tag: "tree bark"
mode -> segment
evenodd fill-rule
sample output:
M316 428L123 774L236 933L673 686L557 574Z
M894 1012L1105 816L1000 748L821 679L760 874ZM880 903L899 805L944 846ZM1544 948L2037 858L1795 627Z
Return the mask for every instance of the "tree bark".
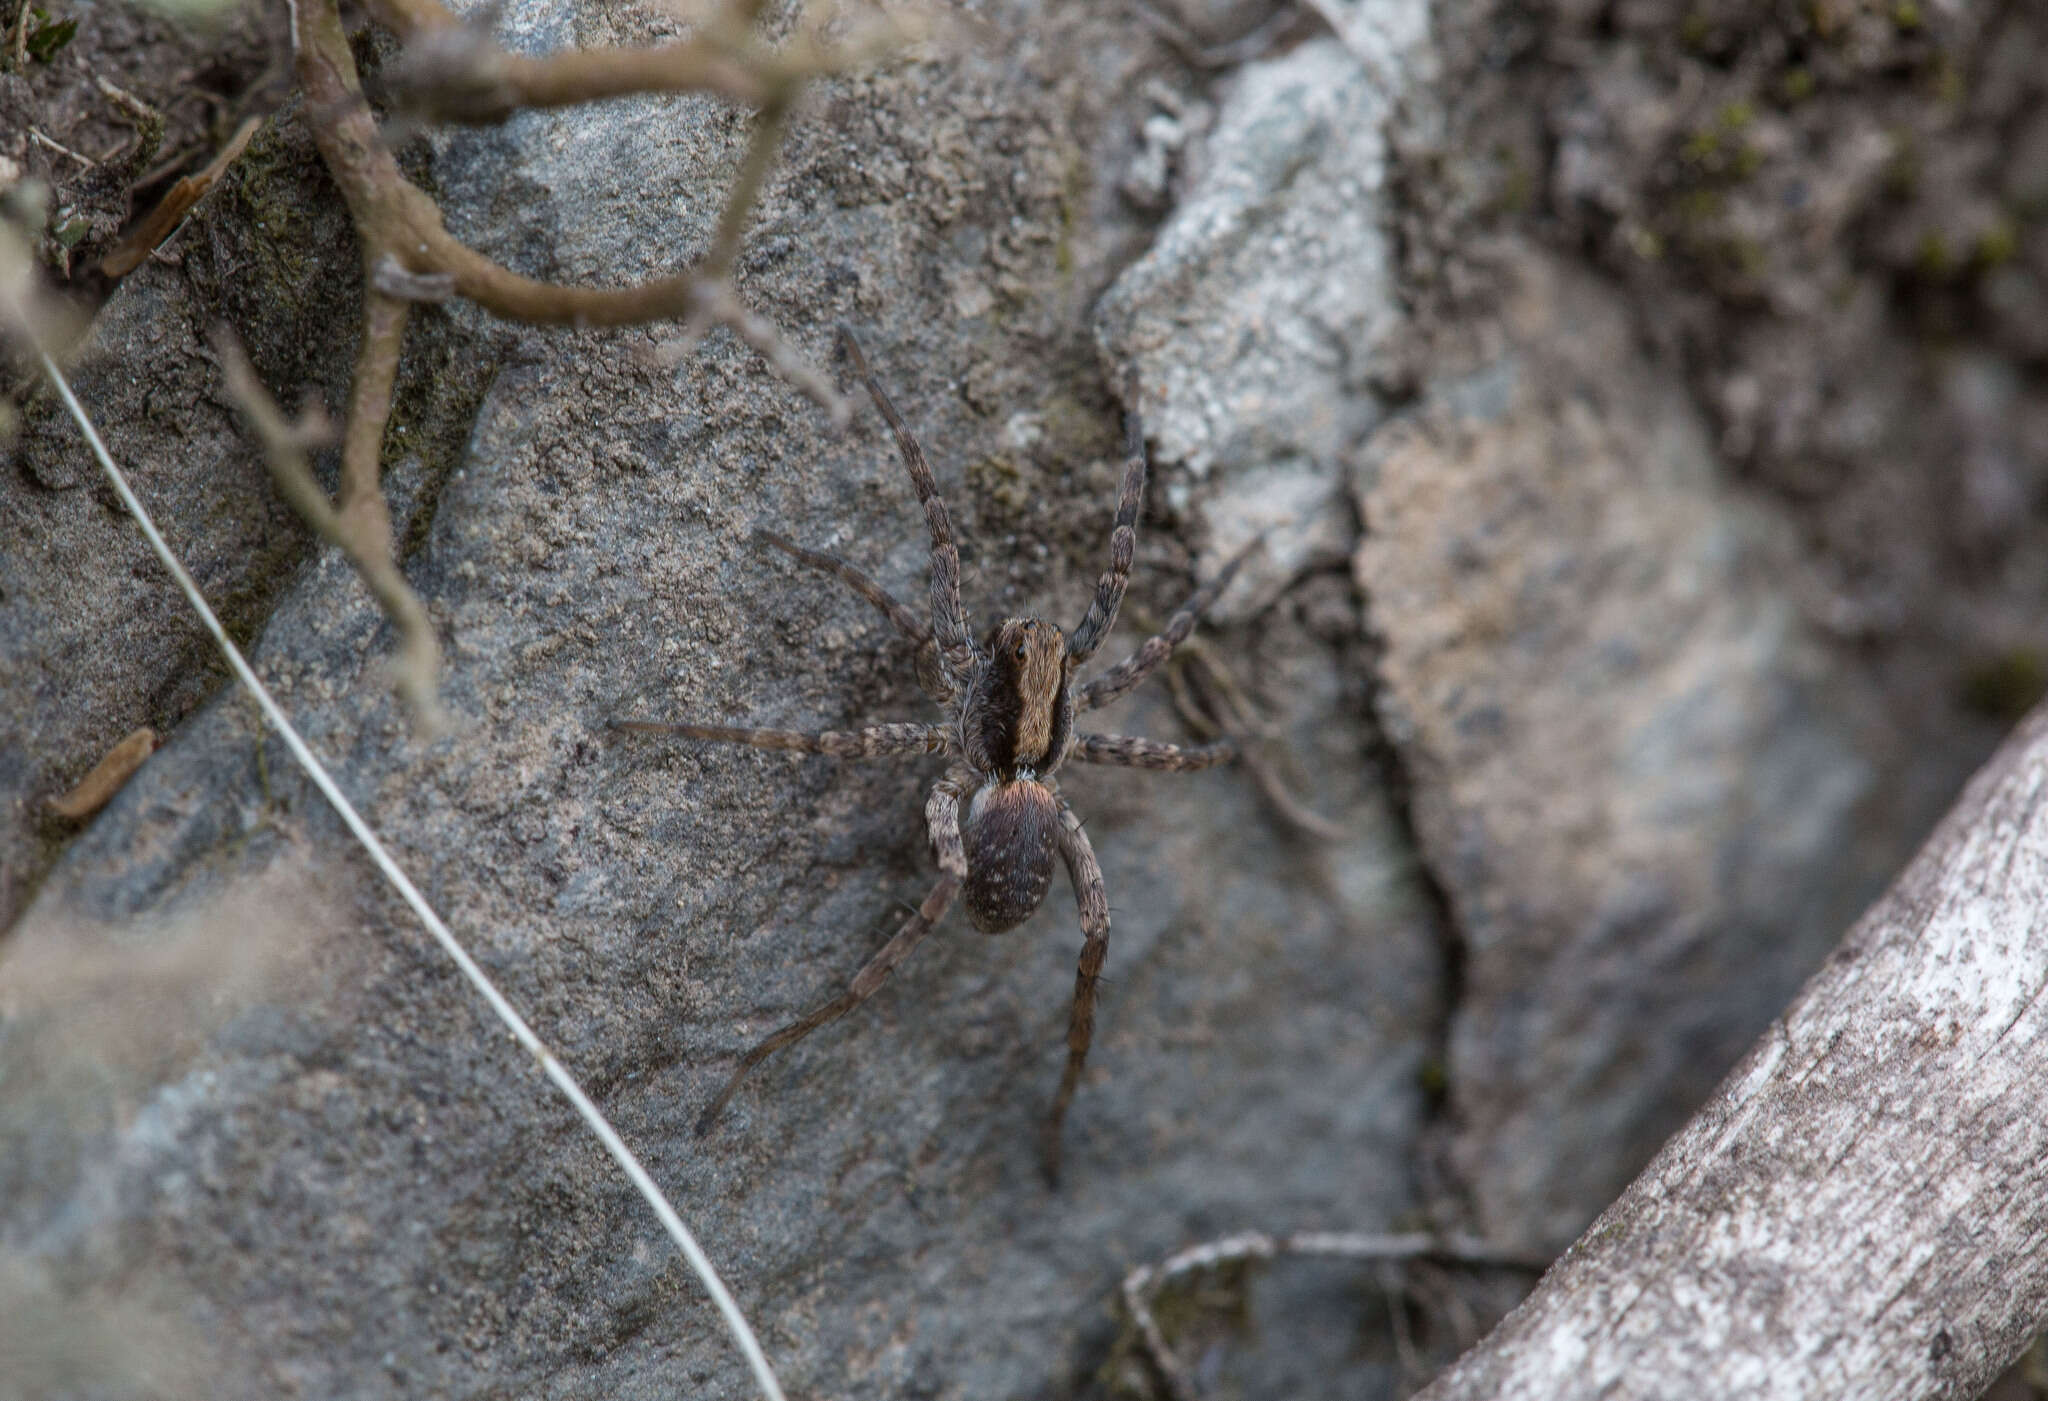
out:
M2048 707L2037 708L1971 783L1923 849L1686 1128L1557 1263L1528 1300L1421 1395L1429 1401L1474 1397L1971 1397L1981 1392L2048 1320L2048 1115L2042 1105L2048 1060Z

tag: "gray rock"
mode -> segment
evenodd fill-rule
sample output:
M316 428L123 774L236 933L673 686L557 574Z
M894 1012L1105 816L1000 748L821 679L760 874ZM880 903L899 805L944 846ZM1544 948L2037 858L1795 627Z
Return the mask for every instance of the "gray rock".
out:
M849 321L932 456L962 534L971 609L1077 618L1102 562L1118 468L1117 379L1135 364L1159 470L1117 656L1254 528L1271 534L1207 640L1273 713L1311 805L1341 819L1344 840L1309 848L1273 818L1246 775L1074 774L1067 786L1101 853L1117 921L1095 1056L1071 1121L1065 1190L1038 1183L1033 1139L1058 1074L1077 937L1065 890L1008 939L965 938L957 915L862 1012L766 1065L707 1139L688 1127L745 1046L841 987L934 878L916 816L927 773L616 736L618 714L827 727L926 714L901 645L857 598L747 543L756 525L847 554L905 598L920 593L925 550L907 481L869 412L843 439L725 335L678 357L671 330L509 331L462 307L421 314L393 435L407 569L444 631L453 735L415 742L381 675L391 635L331 552L311 557L237 445L189 326L283 306L256 360L282 398L345 381L352 312L290 289L349 284L353 250L328 223L296 265L227 257L186 288L152 267L107 312L104 367L85 386L215 585L241 590L258 665L418 880L608 1111L703 1235L796 1395L1088 1395L1116 1340L1109 1298L1127 1266L1244 1226L1388 1228L1454 1208L1500 1242L1560 1243L1651 1150L1838 931L1926 815L1884 790L1937 791L1967 755L1916 768L1866 709L1871 679L1819 648L1791 606L1798 551L1780 519L1728 488L1690 404L1643 359L1597 288L1534 278L1502 359L1422 366L1425 400L1390 422L1376 367L1403 320L1389 241L1385 72L1430 73L1415 0L1333 8L1349 42L1308 42L1223 79L1183 204L1154 235L1120 196L1165 52L1113 6L993 9L988 49L824 85L801 112L740 259L741 291L819 362ZM172 741L84 833L5 835L41 888L0 973L0 1317L58 1354L40 1320L88 1312L149 1345L84 1377L111 1395L201 1378L210 1395L748 1395L734 1351L641 1204L385 891L240 698L215 695L177 605L104 506L28 519L6 495L0 638L51 676L86 673L89 717L38 691L0 742L6 801L79 771L166 687ZM745 135L740 115L692 100L617 102L434 137L430 167L453 230L532 276L618 281L670 271L702 250ZM1212 1365L1242 1395L1384 1395L1400 1383L1372 1307L1330 1301L1356 1273L1280 1266L1251 1289L1253 1332ZM613 5L518 0L494 21L521 47L648 41L674 26ZM195 248L294 248L254 234L274 170L332 219L303 163L258 163ZM1158 686L1104 719L1138 733L1182 735ZM96 551L116 566L68 595L52 560ZM1265 13L1234 1L1187 12L1231 38ZM1988 430L1980 454L1990 491L2005 448ZM1996 407L1995 375L1956 388Z
M222 386L207 337L217 326L231 329L289 408L310 396L337 419L347 388L361 303L349 224L303 125L289 117L264 129L164 251L131 274L99 315L70 368L76 389L233 636L254 637L307 557L310 535L276 493ZM27 401L21 431L0 460L0 703L0 928L12 923L76 828L45 810L115 744L143 724L168 734L226 680L226 668L100 477L76 428L47 391ZM444 474L483 388L480 354L451 355L446 320L430 310L414 319L390 479L400 512ZM331 452L318 465L332 482Z
M846 553L906 598L919 594L925 550L909 484L871 412L833 442L810 408L723 335L677 364L660 329L503 336L460 307L449 324L491 382L450 470L431 477L407 570L444 630L452 736L415 742L381 675L391 635L331 551L291 579L253 641L257 666L422 886L619 1125L706 1240L796 1395L991 1397L1076 1388L1109 1355L1112 1289L1127 1267L1219 1229L1394 1223L1418 1207L1409 1175L1442 970L1434 917L1368 753L1352 608L1277 607L1214 645L1270 704L1346 840L1308 848L1269 815L1245 774L1076 773L1066 786L1101 852L1117 920L1094 1060L1071 1119L1064 1190L1037 1180L1035 1136L1059 1073L1078 937L1063 883L1036 919L1004 940L981 940L956 915L863 1011L765 1066L708 1138L689 1125L746 1045L842 986L934 877L917 818L925 772L618 737L609 717L669 715L817 727L926 715L901 644L858 598L748 543L758 524ZM0 1140L0 1246L25 1288L149 1317L186 1338L209 1395L746 1395L751 1386L708 1306L636 1197L382 886L240 697L224 693L190 720L58 861L10 942L24 951L84 938L168 949L191 927L290 951L287 969L199 1019L207 1034L134 1070L65 1035L63 998L18 1001L0 1028L9 1062L58 1067L33 1083L97 1087L76 1102L34 1088ZM743 291L822 361L834 321L850 320L937 464L967 545L969 603L983 623L1021 607L1077 619L1108 546L1117 424L1079 317L1137 237L1114 193L1075 199L1067 182L1143 114L1093 100L1153 52L1108 12L998 17L1016 41L1000 65L971 60L834 84L800 121L743 259ZM672 268L700 246L742 127L711 103L621 102L438 139L433 170L457 233L529 274L621 278ZM502 30L535 45L639 38L611 7L508 9ZM1192 584L1185 546L1147 522L1132 605L1162 616ZM1179 735L1158 687L1104 717L1106 726Z
M74 829L43 806L83 777L100 755L140 725L168 731L218 686L225 672L196 620L157 605L165 578L150 564L146 543L103 486L76 429L47 396L33 410L4 468L11 479L0 493L0 665L8 717L0 726L0 928L21 912L36 881ZM259 457L243 446L226 412L207 395L210 361L190 344L191 299L180 277L152 264L139 272L100 319L76 369L79 393L105 412L108 444L149 485L163 531L178 542L232 627L247 631L269 610L287 569L304 555L306 532L272 491Z
M1341 454L1384 413L1367 380L1372 359L1401 320L1384 220L1389 95L1337 39L1320 39L1235 74L1204 147L1200 181L1163 226L1149 251L1106 293L1097 315L1098 336L1108 362L1137 366L1147 427L1158 462L1184 471L1166 483L1167 500L1199 517L1205 532L1204 565L1212 570L1260 530L1268 531L1268 548L1249 562L1218 616L1245 620L1272 603L1297 574L1346 550L1353 527L1341 494ZM1408 31L1421 7L1386 4L1387 29L1412 47ZM1215 478L1216 490L1197 499L1197 487Z
M1784 1002L1898 860L1897 836L1871 835L1871 799L1885 751L1861 684L1820 648L1791 603L1795 543L1781 524L1723 485L1703 425L1682 388L1634 355L1627 318L1598 284L1525 254L1506 358L1427 394L1418 409L1382 429L1359 455L1358 500L1368 527L1355 564L1381 644L1379 713L1411 779L1417 836L1456 921L1464 952L1447 1058L1449 1166L1484 1235L1557 1250L1618 1191Z

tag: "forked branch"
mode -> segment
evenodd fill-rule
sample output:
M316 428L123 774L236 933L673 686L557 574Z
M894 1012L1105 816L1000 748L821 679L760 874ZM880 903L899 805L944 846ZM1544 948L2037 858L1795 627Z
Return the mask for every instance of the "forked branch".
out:
M433 200L404 176L365 99L336 0L291 0L297 76L305 91L314 139L350 210L365 266L365 322L343 435L340 501L312 506L303 485L287 491L317 530L342 546L408 640L401 676L417 717L436 715L432 699L437 650L418 623L424 616L392 561L389 517L378 476L410 302L461 296L510 321L583 327L679 321L689 344L715 325L730 328L779 375L824 408L836 430L851 411L828 377L804 361L769 320L746 309L728 277L801 87L811 78L868 62L909 35L900 24L883 24L836 46L810 31L774 51L751 32L757 6L734 0L685 41L644 50L593 50L535 58L513 55L434 0L373 0L371 11L409 42L396 74L396 91L411 111L435 120L498 121L523 106L554 106L638 92L707 92L759 108L759 120L708 250L695 265L633 287L568 287L521 276L453 238ZM280 483L297 477L272 457Z
M373 490L351 500L345 452L341 508L330 503L311 470L306 451L326 437L325 424L289 422L260 383L239 345L224 333L215 339L229 391L258 437L278 492L323 539L343 550L401 636L400 653L393 665L393 680L423 734L438 734L447 724L436 695L439 649L430 617L392 559L389 523L382 496Z
M406 53L392 76L395 97L408 113L428 121L498 124L521 108L551 108L638 94L709 93L741 105L763 108L792 99L807 80L866 67L916 36L916 29L897 18L880 19L846 39L830 45L809 31L777 51L759 44L750 31L753 6L736 6L712 15L699 33L673 43L642 49L612 47L569 51L537 57L507 52L484 31L432 0L372 0L371 12L406 42Z
M1339 1258L1367 1262L1407 1262L1430 1260L1473 1267L1540 1272L1546 1262L1505 1252L1473 1240L1441 1238L1421 1233L1383 1235L1349 1232L1300 1232L1276 1237L1259 1232L1246 1232L1184 1249L1155 1265L1139 1266L1127 1275L1121 1288L1125 1307L1150 1359L1174 1401L1200 1401L1200 1390L1168 1339L1152 1306L1161 1290L1184 1275L1227 1266L1292 1256Z

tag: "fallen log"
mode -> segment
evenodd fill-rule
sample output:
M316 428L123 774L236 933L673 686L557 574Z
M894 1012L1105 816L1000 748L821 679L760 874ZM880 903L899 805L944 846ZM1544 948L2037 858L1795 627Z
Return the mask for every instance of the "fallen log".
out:
M1527 1397L1929 1398L1977 1396L2048 1323L2048 705L2029 717L1969 785L1913 861L1690 1122L1490 1335L1419 1394L1424 1401Z

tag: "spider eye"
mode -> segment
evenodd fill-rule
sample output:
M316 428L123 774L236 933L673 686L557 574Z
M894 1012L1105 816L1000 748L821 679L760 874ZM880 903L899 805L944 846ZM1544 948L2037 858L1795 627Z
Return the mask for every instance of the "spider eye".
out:
M1013 655L1017 661L1021 661L1025 660L1027 655L1027 644L1020 640L1016 645L1013 651Z

